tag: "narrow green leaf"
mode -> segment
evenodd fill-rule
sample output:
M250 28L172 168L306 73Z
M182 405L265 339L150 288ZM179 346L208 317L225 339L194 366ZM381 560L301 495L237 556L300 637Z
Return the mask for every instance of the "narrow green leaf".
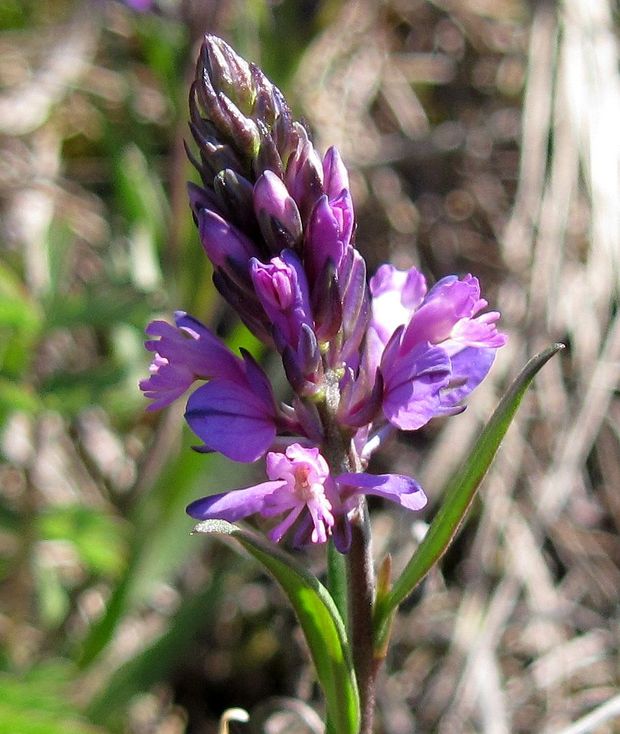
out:
M503 397L478 439L464 465L449 481L443 494L443 502L424 539L395 583L390 593L378 600L375 612L375 643L378 648L384 645L389 631L389 624L391 617L399 605L413 590L445 552L451 543L469 508L477 490L494 457L524 395L535 375L551 357L565 346L561 344L555 344L532 358L525 366Z
M346 564L345 557L336 549L332 539L330 539L327 549L327 578L328 590L334 601L347 630L348 628L348 622L347 618L348 614Z
M332 598L316 577L285 552L257 536L225 521L210 520L199 523L194 530L199 533L215 533L233 537L274 576L285 592L295 611L304 633L326 700L327 717L333 729L341 734L357 734L360 720L359 703L356 680L343 622Z

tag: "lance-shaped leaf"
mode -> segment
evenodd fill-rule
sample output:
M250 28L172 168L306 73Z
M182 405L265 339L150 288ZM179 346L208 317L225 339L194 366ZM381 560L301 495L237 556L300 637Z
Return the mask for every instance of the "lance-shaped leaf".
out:
M301 625L325 696L327 718L333 730L339 734L358 734L360 714L357 685L344 625L332 597L316 577L282 550L258 536L223 520L207 520L196 524L195 533L212 533L234 537L279 583L292 605Z
M535 375L550 358L565 346L561 344L555 344L532 358L525 366L503 397L478 439L465 463L448 483L443 495L444 499L425 537L390 591L378 597L375 609L375 646L377 650L385 649L391 619L398 606L414 589L446 551L457 532L469 508L479 486L494 457L523 397Z

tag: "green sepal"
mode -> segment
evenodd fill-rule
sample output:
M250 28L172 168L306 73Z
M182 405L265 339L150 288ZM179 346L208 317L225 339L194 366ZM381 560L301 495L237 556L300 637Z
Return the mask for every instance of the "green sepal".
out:
M294 609L305 636L325 698L327 719L338 734L357 734L360 721L360 706L354 669L344 625L335 603L327 590L316 577L287 553L255 534L223 520L207 520L197 524L194 533L220 534L233 537L272 575L281 586Z

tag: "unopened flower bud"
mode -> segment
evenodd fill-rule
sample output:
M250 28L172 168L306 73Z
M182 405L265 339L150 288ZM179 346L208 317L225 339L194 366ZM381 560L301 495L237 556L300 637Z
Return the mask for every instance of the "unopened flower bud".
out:
M216 91L224 94L234 101L244 114L249 114L254 100L253 82L249 64L234 52L231 47L218 37L206 34L200 59L209 78Z
M323 170L322 163L304 128L296 122L296 128L299 138L295 152L291 155L288 161L285 177L286 186L297 203L304 221L310 214L316 202L323 193Z
M352 247L348 247L342 264L339 283L342 297L343 343L341 357L342 361L348 361L359 347L366 332L370 316L370 305L369 294L366 279L366 264L359 252Z
M228 128L231 132L231 136L240 150L249 158L253 158L257 155L260 145L260 136L256 122L250 118L243 115L237 106L229 99L223 95L219 96L220 107L227 118Z
M314 207L308 224L304 247L305 259L311 283L323 269L327 261L331 260L338 273L346 249L349 244L353 227L353 210L349 192L345 190L334 200L330 201L326 195L321 196Z
M245 178L233 170L228 168L219 172L213 181L214 189L221 207L227 213L227 219L234 220L237 226L247 234L254 234L256 229L256 220L253 214L253 196L254 190L252 184Z
M208 35L204 39L190 96L191 128L203 161L200 171L205 167L210 168L213 177L220 171L211 159L211 152L204 147L211 146L224 145L231 146L239 162L239 166L223 165L245 176L259 177L267 168L283 174L288 159L297 146L299 128L292 121L289 109L282 95L257 67L244 61L221 39ZM203 177L206 186L211 183Z
M274 257L267 265L254 258L250 261L250 271L257 295L272 324L280 331L285 343L297 350L300 330L303 324L311 325L312 321L306 277L301 262L291 250L284 250L281 257Z
M207 255L216 268L228 270L231 263L238 265L241 269L246 271L251 258L259 254L253 242L221 216L208 209L203 209L198 214L198 222L201 241Z
M286 248L293 249L302 237L302 224L298 208L281 179L268 169L257 181L254 188L254 208L263 235L272 251L278 252Z
M324 190L330 200L339 196L343 190L350 190L348 172L336 147L330 147L323 158L323 171L324 177L323 184Z
M312 302L317 338L323 342L328 342L336 336L342 324L342 304L340 290L334 264L329 258L325 263L324 268L315 282L312 293Z
M320 347L315 332L309 325L304 323L301 327L300 332L297 353L297 358L303 373L307 377L313 376L318 379L322 374L322 367Z
M196 221L199 212L203 209L209 209L218 214L222 214L221 207L221 202L215 195L213 191L205 189L189 181L187 187L190 207Z
M259 143L257 151L252 163L253 172L255 176L259 176L264 172L269 170L281 177L284 175L284 168L282 160L275 141L271 133L260 119L257 124L259 135Z

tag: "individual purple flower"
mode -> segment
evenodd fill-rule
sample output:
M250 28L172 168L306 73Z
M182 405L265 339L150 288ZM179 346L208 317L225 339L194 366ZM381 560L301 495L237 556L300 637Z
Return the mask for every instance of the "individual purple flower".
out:
M426 497L416 481L406 476L389 474L345 473L332 478L327 463L317 448L305 448L296 443L289 446L284 453L272 452L266 456L266 472L270 481L243 489L235 490L199 499L189 505L187 511L190 516L198 520L219 519L234 522L256 514L269 518L284 514L284 518L269 532L270 539L278 543L295 524L294 544L323 543L332 535L339 550L346 552L350 545L350 531L348 515L356 506L359 495L375 495L397 503L410 510L420 510L426 505Z
M285 513L285 517L270 531L269 536L274 542L278 542L300 517L311 524L311 541L315 543L325 543L334 524L332 505L328 495L333 495L333 485L327 463L317 448L305 448L296 443L289 446L284 453L270 452L266 458L266 471L269 481L244 489L236 490L196 500L188 506L187 513L192 517L200 520L211 519L221 519L233 522L255 514L270 518Z
M157 410L167 406L182 395L195 381L201 379L205 380L220 376L240 374L242 370L242 362L201 322L182 311L176 311L175 316L175 326L161 320L152 321L146 328L146 334L160 338L145 341L145 345L148 350L155 353L150 369L150 378L140 381L139 386L147 398L155 400L147 409Z
M390 265L382 265L370 282L372 298L372 316L367 335L365 359L366 369L373 374L380 367L385 386L383 409L388 420L398 427L409 430L421 427L434 416L458 411L457 406L485 377L492 364L496 350L506 342L506 336L497 331L496 324L499 312L479 313L489 304L480 295L479 281L469 274L460 280L455 276L445 277L427 292L425 279L415 267L403 272Z
M234 460L248 462L254 461L263 455L273 444L277 431L288 422L278 413L269 381L263 371L247 353L243 353L243 359L236 356L202 323L183 312L176 312L175 326L160 320L152 321L147 328L147 334L160 338L145 341L146 348L155 353L150 369L151 376L138 384L147 397L154 401L148 409L156 410L167 406L182 395L197 380L209 381L193 392L188 401L185 417L191 429L203 440L206 450L217 451Z
M478 315L489 303L481 297L478 279L468 274L461 281L455 275L442 278L427 294L425 279L415 267L407 271L400 271L390 265L382 265L370 282L373 309L371 324L385 344L399 325L406 326L402 347L408 349L421 342L440 343L451 353L469 346L497 348L505 344L507 337L497 331L495 323L499 318L499 312L490 312Z
M250 263L250 272L257 296L274 328L274 340L281 350L287 345L296 350L302 325L312 326L312 319L306 274L298 257L290 250L284 250L280 257L274 257L266 264L253 257Z

